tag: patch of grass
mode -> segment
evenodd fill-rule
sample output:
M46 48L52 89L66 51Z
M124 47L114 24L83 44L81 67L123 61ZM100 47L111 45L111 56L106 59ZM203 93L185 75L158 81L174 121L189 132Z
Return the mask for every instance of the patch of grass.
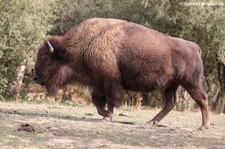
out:
M63 100L65 101L61 101L60 104L67 106L79 107L83 107L88 105L88 103L82 102L75 102L68 100Z
M67 106L60 104L48 105L44 104L16 103L8 102L6 103L0 102L0 146L4 148L135 148L154 147L158 148L162 147L171 148L194 148L198 147L209 148L224 148L225 144L225 123L223 114L217 115L211 114L211 128L203 132L195 131L201 125L201 116L200 112L179 112L173 111L161 121L161 123L167 127L151 127L145 124L146 122L159 112L159 109L149 109L147 108L137 111L131 108L125 108L116 109L114 115L113 122L109 122L101 121L102 117L98 115L95 107L91 105L73 106L74 105ZM16 131L21 124L29 124L35 129L34 133L20 131Z

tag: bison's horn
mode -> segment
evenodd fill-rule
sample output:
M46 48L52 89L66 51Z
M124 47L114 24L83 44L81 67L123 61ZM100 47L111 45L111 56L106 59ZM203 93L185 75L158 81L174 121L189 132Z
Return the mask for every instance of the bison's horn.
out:
M49 41L47 41L49 47L50 53L53 53L54 52L54 48L53 47Z

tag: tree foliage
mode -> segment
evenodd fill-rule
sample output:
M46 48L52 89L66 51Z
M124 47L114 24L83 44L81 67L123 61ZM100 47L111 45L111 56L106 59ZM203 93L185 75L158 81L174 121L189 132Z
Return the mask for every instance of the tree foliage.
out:
M0 3L0 64L0 71L1 69L0 78L0 95L1 93L0 99L10 94L10 88L12 87L12 83L15 79L16 70L19 65L23 63L28 67L27 72L32 68L34 61L34 57L37 49L42 41L46 36L47 31L51 28L52 24L51 21L55 17L50 13L52 9L51 5L53 4L54 0L48 1L40 0L36 1L30 0L1 0Z

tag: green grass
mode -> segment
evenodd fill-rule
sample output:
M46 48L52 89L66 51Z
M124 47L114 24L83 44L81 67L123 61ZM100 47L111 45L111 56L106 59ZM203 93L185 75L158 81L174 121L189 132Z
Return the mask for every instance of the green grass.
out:
M203 132L195 130L201 125L201 116L200 112L179 112L173 111L162 120L161 124L166 125L166 127L151 127L145 124L149 120L160 110L158 109L150 109L146 108L139 111L136 111L131 108L124 108L116 109L113 119L113 122L106 122L101 120L102 117L97 114L95 107L90 105L86 106L68 106L56 104L38 104L16 103L9 102L7 103L0 102L0 144L1 148L66 148L80 148L84 149L95 148L173 148L196 148L200 147L205 148L225 148L225 115L221 114L218 115L210 114L211 120L211 128ZM26 124L26 123L34 127L35 131L33 133L22 131L17 131L21 124ZM127 116L119 116L119 114L123 114Z

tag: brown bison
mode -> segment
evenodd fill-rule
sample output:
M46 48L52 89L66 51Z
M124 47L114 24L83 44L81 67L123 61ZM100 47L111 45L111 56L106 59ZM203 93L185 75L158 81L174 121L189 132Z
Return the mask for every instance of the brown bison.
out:
M57 90L67 84L78 84L92 88L92 99L97 109L98 113L106 119L111 120L114 107L120 106L125 90L129 90L145 92L150 92L156 90L163 91L165 96L165 107L151 120L148 123L152 125L157 125L159 121L171 111L177 102L177 97L176 92L179 85L186 89L191 96L197 103L200 107L202 115L202 124L200 129L206 129L209 127L208 112L208 102L207 95L204 91L202 86L203 78L203 63L201 57L201 50L198 45L192 42L170 36L137 24L121 20L113 19L93 18L84 21L70 30L63 36L54 36L45 41L43 46L39 49L35 66L36 81L40 84L45 85L48 91L52 94L56 94Z

